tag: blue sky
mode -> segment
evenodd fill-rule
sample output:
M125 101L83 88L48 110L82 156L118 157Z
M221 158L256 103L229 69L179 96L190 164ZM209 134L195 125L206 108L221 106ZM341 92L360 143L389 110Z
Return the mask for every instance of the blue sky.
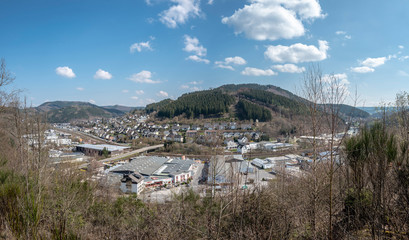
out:
M63 100L87 101L101 105L120 104L130 106L141 106L170 97L175 98L187 92L212 88L231 83L254 83L275 85L293 92L299 91L304 69L312 63L319 63L325 74L335 74L351 92L357 91L360 98L359 105L374 106L382 101L389 102L394 100L396 93L409 89L409 13L409 3L405 0L377 1L362 0L358 1L275 0L127 0L110 1L106 0L37 0L0 0L0 56L5 58L9 69L16 77L13 87L24 90L22 94L35 106L47 101Z

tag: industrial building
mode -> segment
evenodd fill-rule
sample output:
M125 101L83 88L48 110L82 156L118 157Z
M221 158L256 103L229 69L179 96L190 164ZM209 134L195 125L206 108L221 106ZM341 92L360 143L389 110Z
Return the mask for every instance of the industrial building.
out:
M132 188L137 189L136 185L140 185L138 189L162 186L182 183L187 181L192 178L194 165L194 161L190 160L184 160L177 158L171 158L151 156L142 156L140 157L132 158L129 163L127 163L113 167L109 172L113 174L121 174L125 177L120 181L130 184L136 184L135 187L127 188L127 192L130 188L132 192L136 192ZM135 174L142 177L143 181L133 179ZM124 185L120 188L124 191Z
M129 149L129 147L118 146L114 145L104 144L97 145L91 144L81 144L76 146L76 151L84 153L85 155L92 156L99 155L100 157L103 153L104 149L106 149L107 150L109 154L114 155L118 154L122 152L126 149Z

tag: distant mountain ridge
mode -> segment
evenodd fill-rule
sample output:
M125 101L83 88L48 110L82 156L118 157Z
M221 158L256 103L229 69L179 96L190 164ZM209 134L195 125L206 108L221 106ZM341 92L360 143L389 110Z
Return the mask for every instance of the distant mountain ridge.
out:
M109 118L114 117L121 116L133 110L135 108L117 105L111 106L98 106L94 104L88 102L72 101L55 101L51 102L46 102L37 107L33 109L38 112L46 115L48 122L54 123L69 122L77 120L89 120L99 118Z
M247 84L228 84L213 89L188 93L181 96L177 100L166 99L159 102L150 104L146 106L147 113L156 112L156 116L163 118L170 118L181 115L187 118L210 117L236 117L243 120L250 120L269 121L275 116L286 119L291 119L297 116L306 116L308 109L306 104L308 101L284 89L271 85ZM358 117L363 118L370 117L368 113L357 108L343 104L338 106L341 117ZM326 107L321 104L322 110Z

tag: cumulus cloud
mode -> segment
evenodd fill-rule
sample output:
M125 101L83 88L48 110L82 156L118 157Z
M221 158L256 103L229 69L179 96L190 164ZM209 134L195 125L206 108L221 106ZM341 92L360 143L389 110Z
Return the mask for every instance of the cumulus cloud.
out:
M138 100L140 98L136 96L132 96L131 99L136 100Z
M208 0L208 4L211 5L214 3L214 0Z
M79 91L83 91L85 89L81 87L79 87L75 88Z
M351 70L352 72L361 73L365 73L374 72L376 67L378 67L385 64L385 62L391 59L396 58L397 58L397 55L390 55L386 57L371 58L367 58L364 60L359 62L361 66L357 67L352 67Z
M358 73L365 73L374 72L375 70L375 69L365 66L361 66L363 67L355 67L351 68L351 71Z
M199 16L201 11L200 10L200 0L169 0L174 3L176 4L172 6L168 9L159 14L160 18L160 21L168 27L171 28L175 28L180 24L184 24L189 18Z
M189 86L184 84L185 85L181 85L180 88L183 89L189 89Z
M368 58L361 62L362 65L368 67L374 68L382 65L386 63L385 62L391 58L392 57L385 58L387 57L380 57L378 58Z
M134 92L138 95L140 95L144 94L144 91L143 90L137 90Z
M318 43L319 47L312 45L306 45L298 43L288 46L279 45L275 46L268 46L264 54L266 57L274 62L289 62L293 63L308 62L319 61L323 60L327 58L327 51L329 48L327 41L319 40Z
M91 99L90 98L89 103L94 104L97 102L95 101Z
M282 65L275 65L271 67L273 68L280 72L293 73L300 73L305 71L305 67L298 67L297 65L291 64L286 64Z
M278 74L273 71L274 70L268 69L265 70L261 69L249 67L246 67L241 73L242 75L253 76L270 76L276 75Z
M101 69L98 69L94 76L94 79L101 79L108 80L112 78L112 75L108 72Z
M157 94L157 96L162 97L168 97L169 96L167 92L163 91L159 91Z
M233 57L228 57L224 59L226 60L222 61L217 61L214 63L218 64L222 64L227 65L232 64L241 65L245 65L247 63L246 60L241 57L237 56Z
M63 66L65 67L57 67L55 71L56 71L56 74L67 78L75 78L76 76L72 69L67 66Z
M230 64L239 65L244 65L247 63L246 60L241 57L237 56L233 57L228 57L223 60L225 61L216 61L215 63L218 68L222 68L231 70L235 70L234 69Z
M203 58L202 58L196 55L193 55L189 56L185 59L190 60L197 62L203 62L207 64L211 62L207 59Z
M199 39L186 35L184 36L185 40L185 46L183 49L183 51L190 53L194 53L185 59L197 62L202 62L207 64L211 62L207 59L203 57L205 57L207 53L207 49L200 44Z
M235 70L232 66L228 65L220 64L216 64L216 67L224 69L227 69L233 71Z
M198 56L206 56L207 52L207 49L202 46L199 41L196 37L191 37L187 35L184 36L184 40L185 48L184 46L183 50L190 53L193 53Z
M184 51L195 54L185 58L188 60L190 60L198 62L202 62L207 64L211 62L207 59L203 57L205 57L207 53L207 49L202 46L199 41L196 37L191 37L187 35L185 35L184 38L184 42L185 46L183 49Z
M144 70L140 72L132 75L129 78L128 76L128 80L135 81L133 82L140 83L147 83L151 84L160 83L160 81L158 81L152 80L152 73L149 71Z
M325 17L322 11L318 0L251 0L249 5L245 5L243 8L236 10L232 16L222 18L222 23L232 26L237 34L243 33L247 38L258 40L269 40L273 41L279 39L289 39L302 36L305 34L304 21L310 22L316 19Z
M130 46L130 52L133 53L136 51L140 52L145 49L146 50L148 50L152 51L153 50L151 46L150 41L146 41L146 42L135 43Z
M404 49L404 46L403 45L399 45L398 48L400 49Z

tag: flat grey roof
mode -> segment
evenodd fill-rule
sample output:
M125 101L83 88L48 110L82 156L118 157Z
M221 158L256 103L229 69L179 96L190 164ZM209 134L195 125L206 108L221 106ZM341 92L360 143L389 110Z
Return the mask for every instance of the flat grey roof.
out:
M172 159L170 160L163 165L167 167L161 171L161 173L170 174L176 174L184 172L188 172L190 167L194 164L194 161L190 160Z
M131 162L130 162L118 167L111 171L112 172L120 173L123 172L138 172L142 174L147 176L151 175L166 162L170 159L164 157L146 156L140 156L142 157L137 157L132 159Z
M108 151L112 152L115 151L121 151L125 149L128 149L129 147L118 146L114 145L104 144L97 145L91 144L81 144L76 146L77 147L87 148L89 149L98 150L102 151L105 147Z

